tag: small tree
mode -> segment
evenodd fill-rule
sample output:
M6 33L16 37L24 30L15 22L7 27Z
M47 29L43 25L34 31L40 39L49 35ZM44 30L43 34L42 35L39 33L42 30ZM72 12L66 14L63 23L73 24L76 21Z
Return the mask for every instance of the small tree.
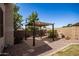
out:
M22 42L23 36L24 38L24 34L21 30L20 32L16 30L20 28L21 28L22 24L22 20L23 22L22 17L18 12L19 11L19 7L15 5L14 8L14 13L13 11L14 19L14 38L15 38L14 42L15 44L18 43Z
M15 5L14 8L14 13L13 11L14 15L13 13L14 17L14 28L15 32L18 28L21 28L22 24L22 20L23 22L22 17L18 12L19 11L19 7Z
M31 25L34 21L38 21L39 20L37 12L32 12L32 14L28 17L29 25Z
M33 25L33 23L39 20L37 12L32 12L32 14L27 18L28 20L28 26L29 24L28 30L29 28L32 32L33 27L29 25ZM37 27L34 29L39 29Z

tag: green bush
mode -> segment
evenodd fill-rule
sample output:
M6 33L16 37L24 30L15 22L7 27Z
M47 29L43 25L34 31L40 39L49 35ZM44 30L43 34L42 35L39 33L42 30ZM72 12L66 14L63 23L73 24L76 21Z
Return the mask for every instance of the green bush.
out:
M48 33L48 37L51 38L57 38L58 36L57 30L52 31L54 30L49 30Z
M16 44L21 43L25 35L23 30L18 30L14 32L14 43Z

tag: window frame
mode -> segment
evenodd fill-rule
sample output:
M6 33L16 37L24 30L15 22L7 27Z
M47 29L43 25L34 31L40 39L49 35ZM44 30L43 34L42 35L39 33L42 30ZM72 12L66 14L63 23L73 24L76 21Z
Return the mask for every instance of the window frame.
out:
M1 12L0 17L0 38L3 37L3 11L1 7L0 8L0 14ZM2 19L2 20L1 21L1 19Z

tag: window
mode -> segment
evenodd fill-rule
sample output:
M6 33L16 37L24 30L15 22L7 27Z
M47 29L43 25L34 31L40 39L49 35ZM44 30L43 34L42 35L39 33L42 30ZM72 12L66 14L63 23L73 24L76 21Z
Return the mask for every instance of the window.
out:
M1 8L0 9L0 37L3 37L3 12Z

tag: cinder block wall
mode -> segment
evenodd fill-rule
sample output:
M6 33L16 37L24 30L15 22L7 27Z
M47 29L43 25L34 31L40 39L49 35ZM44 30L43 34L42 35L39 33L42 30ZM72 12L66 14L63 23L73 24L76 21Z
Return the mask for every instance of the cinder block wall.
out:
M79 39L79 26L74 26L72 27L60 28L58 28L56 29L59 35L59 37L61 33L65 35L66 38L67 36L71 38L72 39Z
M74 38L79 39L79 26L75 26L75 35L76 37Z

